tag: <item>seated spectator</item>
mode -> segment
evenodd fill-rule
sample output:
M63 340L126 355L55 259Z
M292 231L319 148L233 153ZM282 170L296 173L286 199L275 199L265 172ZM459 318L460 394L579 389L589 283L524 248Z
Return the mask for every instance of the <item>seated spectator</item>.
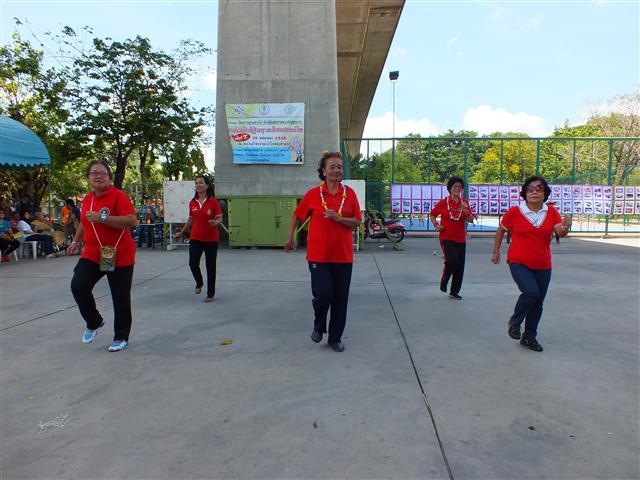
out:
M22 234L21 241L36 241L44 243L44 252L47 259L57 257L57 255L54 250L53 241L51 236L44 234L36 233L32 230L32 226L28 223L27 218L31 216L26 211L17 225L18 233Z
M9 262L9 254L16 250L20 245L19 241L13 237L13 233L9 221L5 218L6 214L5 211L0 209L0 242L1 262Z
M53 224L46 218L43 212L40 211L35 213L34 218L31 223L33 230L37 233L51 233L54 229Z

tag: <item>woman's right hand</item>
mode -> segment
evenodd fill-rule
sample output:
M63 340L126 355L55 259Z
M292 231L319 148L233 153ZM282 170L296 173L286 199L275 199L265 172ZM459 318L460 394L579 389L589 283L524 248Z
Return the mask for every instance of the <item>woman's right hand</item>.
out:
M67 248L66 251L67 254L70 255L74 254L77 250L79 245L78 242L73 241Z
M493 253L491 258L491 262L494 264L498 264L500 261L500 253Z
M183 234L183 233L184 232L180 231L176 233L173 238L175 239L173 240L180 240L182 238Z
M293 240L291 239L287 239L284 244L284 251L288 253L294 250L295 250L295 246Z

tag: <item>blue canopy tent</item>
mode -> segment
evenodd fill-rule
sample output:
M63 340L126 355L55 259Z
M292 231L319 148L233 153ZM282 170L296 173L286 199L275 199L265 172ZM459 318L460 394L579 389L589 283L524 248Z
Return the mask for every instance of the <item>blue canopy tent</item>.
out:
M51 166L51 158L44 144L36 134L23 124L6 116L0 116L0 168L33 168L47 166ZM50 167L49 170L49 210L51 213L51 188Z
M44 144L36 134L23 124L6 116L0 116L0 168L12 167L17 168L30 168L43 166L51 164L50 156Z

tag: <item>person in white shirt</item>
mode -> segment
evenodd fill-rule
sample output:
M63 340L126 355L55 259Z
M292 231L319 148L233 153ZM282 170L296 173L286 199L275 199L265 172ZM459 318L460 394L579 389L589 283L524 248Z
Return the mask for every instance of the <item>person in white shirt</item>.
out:
M35 233L32 229L31 225L26 221L26 216L22 214L21 218L16 227L23 236L20 240L23 241L40 241L44 243L44 252L47 259L57 257L57 255L54 250L53 241L52 237L48 235Z

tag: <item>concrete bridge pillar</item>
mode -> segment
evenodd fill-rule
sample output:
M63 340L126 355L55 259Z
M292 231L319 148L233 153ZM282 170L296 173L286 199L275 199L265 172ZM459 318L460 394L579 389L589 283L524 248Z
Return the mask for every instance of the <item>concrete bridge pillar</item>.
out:
M339 150L339 121L335 2L330 0L283 1L279 0L219 0L216 123L216 195L220 197L263 195L279 195L300 196L319 181L315 169L322 150ZM305 160L303 165L233 165L224 106L227 103L283 103L288 102L305 103Z

